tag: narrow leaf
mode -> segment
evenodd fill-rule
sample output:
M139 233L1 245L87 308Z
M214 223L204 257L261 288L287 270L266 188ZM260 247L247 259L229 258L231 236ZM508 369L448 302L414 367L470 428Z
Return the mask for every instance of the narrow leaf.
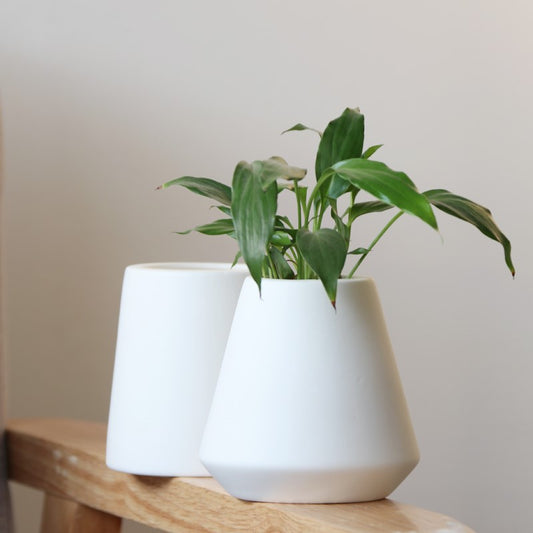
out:
M337 281L340 276L346 259L347 249L345 240L337 231L326 228L320 229L314 233L304 228L299 230L296 237L296 243L304 258L320 279L334 308L336 304Z
M232 185L233 194L232 205L232 211L238 243L244 260L248 267L251 275L261 290L262 267L266 255L267 247L273 232L277 205L277 188L274 182L264 191L261 176L253 166L245 162L240 162L235 169Z
M231 268L233 268L238 262L242 255L240 251L240 249L236 254L232 263Z
M511 257L511 244L507 237L503 234L495 222L490 211L486 208L466 198L454 194L444 189L427 190L424 194L434 206L446 213L462 220L468 222L476 227L486 236L500 243L504 250L504 255L506 264L513 276L515 275L515 269Z
M231 209L230 207L226 206L220 206L216 205L218 206L213 206L215 207L219 210L226 215L230 217L232 216Z
M301 123L297 123L297 124L288 129L283 131L282 134L293 131L301 131L308 130L312 131L316 133L321 137L322 137L322 132L316 129L309 127L306 126Z
M349 183L371 194L385 203L395 206L404 211L421 219L435 229L439 229L431 206L426 197L418 192L414 184L406 174L392 170L383 163L375 161L358 158L340 162L332 167L338 176Z
M383 146L383 144L377 144L379 145L374 145L370 147L362 154L361 158L365 159L369 159L373 154Z
M225 205L231 205L231 188L224 184L208 178L184 176L170 181L158 187L158 189L165 189L171 186L178 185L182 186L197 194L211 198Z
M221 235L230 234L234 232L234 227L232 219L220 219L213 222L207 224L201 225L189 230L181 232L175 232L183 235L188 234L194 231L207 235Z

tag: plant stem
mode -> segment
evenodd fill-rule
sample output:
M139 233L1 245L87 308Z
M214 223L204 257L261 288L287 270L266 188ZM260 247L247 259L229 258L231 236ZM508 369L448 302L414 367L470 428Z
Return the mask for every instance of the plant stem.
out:
M294 191L296 196L297 206L297 208L298 228L301 228L302 220L302 205L300 200L299 189L297 180L293 180L294 186Z
M405 212L401 211L395 215L384 227L372 242L367 249L367 251L363 254L349 273L347 278L352 278L354 274L360 265L368 254L379 241L383 236L386 232L394 223L394 222Z
M304 210L304 219L305 227L308 227L309 221L309 216L315 197L319 192L321 187L327 179L331 178L333 172L325 172L318 180L311 192L310 196Z
M271 256L270 251L268 251L267 254L268 261L270 268L272 276L272 278L277 279L280 277L278 272L277 271L274 263Z

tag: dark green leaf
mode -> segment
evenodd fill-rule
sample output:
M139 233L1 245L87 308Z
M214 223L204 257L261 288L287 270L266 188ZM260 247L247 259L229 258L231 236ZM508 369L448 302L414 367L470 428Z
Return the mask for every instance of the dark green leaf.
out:
M321 138L322 136L322 132L316 129L309 127L306 126L300 123L299 123L288 129L283 131L282 134L293 131L301 131L308 130L316 132Z
M439 229L431 206L426 197L418 192L414 184L406 174L392 170L383 163L375 161L358 158L337 163L332 167L338 176L353 185L371 194L383 202L397 207L403 211L418 217L435 229Z
M179 185L184 187L197 194L208 197L228 206L231 205L231 190L229 186L208 178L184 176L170 181L158 187L158 189L164 189L174 185Z
M361 157L364 159L368 159L379 149L384 145L382 144L377 144L379 145L374 145L370 147L363 153Z
M190 230L185 231L181 232L175 232L183 235L188 234L194 231L207 235L221 235L230 234L234 232L234 227L232 219L220 219L213 222L203 225L198 226Z
M294 273L281 252L275 247L271 247L269 253L277 273L280 279L294 279Z
M360 216L370 213L379 212L385 211L393 208L393 206L384 202L377 200L379 201L369 201L365 202L357 203L352 206L349 211L349 223L351 224L354 220Z
M493 219L490 211L486 208L466 198L454 194L446 190L440 189L426 191L424 194L429 201L439 209L448 214L470 223L479 229L486 236L498 242L503 246L504 252L505 262L513 276L515 275L515 269L511 257L511 244L507 237L500 230Z
M334 307L336 304L336 299L337 283L340 276L346 259L347 249L345 240L337 231L325 228L312 232L304 228L299 230L296 237L297 245L304 258L320 279Z
M319 179L325 170L338 162L348 159L361 157L364 139L364 116L356 109L347 108L341 116L331 121L325 130L319 145L315 163L316 178ZM328 193L330 197L337 198L346 192L350 187L349 183L341 181L335 174L332 178Z
M261 176L252 165L245 162L240 162L235 169L232 186L233 192L232 211L237 237L242 255L251 275L261 289L262 268L268 245L273 232L277 205L277 188L274 182L264 191Z

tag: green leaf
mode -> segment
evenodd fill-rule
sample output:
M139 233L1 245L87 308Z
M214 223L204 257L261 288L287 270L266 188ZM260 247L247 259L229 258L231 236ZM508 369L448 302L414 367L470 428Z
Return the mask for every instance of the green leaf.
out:
M284 231L275 231L272 236L270 240L270 242L276 246L289 246L293 244L293 242L290 234Z
M490 211L486 208L466 198L454 194L444 189L427 190L424 194L429 201L436 207L446 213L462 220L468 222L476 227L486 236L500 243L504 250L504 255L506 264L513 276L515 275L515 269L511 257L511 244L507 237L503 234L495 222Z
M333 220L335 223L336 230L340 233L348 245L350 237L350 229L344 222L338 213L336 200L328 200L330 207L331 215Z
M295 277L293 271L286 260L281 252L275 247L271 247L269 253L275 268L280 279L292 279Z
M275 155L267 160L255 161L252 164L253 171L260 176L263 186L265 190L278 179L291 180L300 180L304 178L307 172L305 169L291 166L282 158Z
M304 228L298 231L296 238L296 242L299 249L305 260L321 280L333 306L335 307L336 301L337 283L342 271L346 259L347 251L346 243L344 239L336 230L325 228L312 232Z
M232 263L231 268L233 268L238 262L242 255L240 251L240 249L236 254Z
M364 116L356 109L347 108L341 116L331 121L326 128L323 135L318 148L315 164L315 171L317 180L321 177L324 171L336 163L348 159L357 158L361 157L364 139ZM328 193L331 198L337 198L346 192L350 187L348 183L340 180L337 176L333 176Z
M277 188L274 182L264 191L261 175L257 168L245 162L240 162L235 169L232 185L233 196L232 203L232 211L238 243L244 260L248 267L251 275L261 290L262 268L269 242L273 233L277 204Z
M181 232L175 232L183 235L188 234L194 231L207 235L222 235L229 234L233 233L235 229L233 223L233 219L220 219L213 222L207 224L201 225L189 230Z
M287 216L277 215L276 218L276 225L285 226L289 228L294 229L294 227L290 220Z
M353 185L369 193L385 203L395 206L404 211L421 219L435 229L439 229L430 204L426 197L418 192L414 184L406 174L392 170L383 163L375 161L358 158L339 162L332 167L336 175Z
M374 145L370 147L362 154L361 158L365 159L369 159L375 152L383 146L383 144L377 144L379 145Z
M282 134L293 131L301 131L308 130L313 131L319 135L321 138L322 136L322 132L316 129L309 127L306 126L300 123L297 123L297 124L288 129L283 131Z
M378 200L376 201L370 201L357 203L352 206L349 211L349 224L351 225L356 218L365 214L385 211L393 208L393 206L384 202Z
M171 186L178 185L182 186L197 194L208 197L228 206L231 206L231 191L230 187L224 184L208 178L184 176L170 181L158 187L158 189L165 189Z
M226 215L230 217L232 216L231 209L230 207L224 206L220 206L216 205L218 206L213 206L215 207L219 210Z
M360 247L348 252L348 255L361 255L370 253L371 250L366 248L365 248Z

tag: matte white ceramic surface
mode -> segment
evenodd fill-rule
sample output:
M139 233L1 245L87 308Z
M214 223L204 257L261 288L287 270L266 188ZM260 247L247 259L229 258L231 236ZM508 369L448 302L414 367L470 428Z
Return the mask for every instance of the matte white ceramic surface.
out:
M123 284L108 428L106 462L110 468L136 474L168 476L197 476L208 475L198 458L199 444L215 386L237 299L247 270L240 265L230 270L230 265L201 263L160 263L130 266L126 268Z
M368 278L339 281L337 311L333 309L320 282L313 280L262 280L262 299L253 281L247 277L241 292L200 452L201 460L209 471L231 494L242 499L259 501L320 503L365 501L383 498L392 492L418 462L419 454L374 282Z

